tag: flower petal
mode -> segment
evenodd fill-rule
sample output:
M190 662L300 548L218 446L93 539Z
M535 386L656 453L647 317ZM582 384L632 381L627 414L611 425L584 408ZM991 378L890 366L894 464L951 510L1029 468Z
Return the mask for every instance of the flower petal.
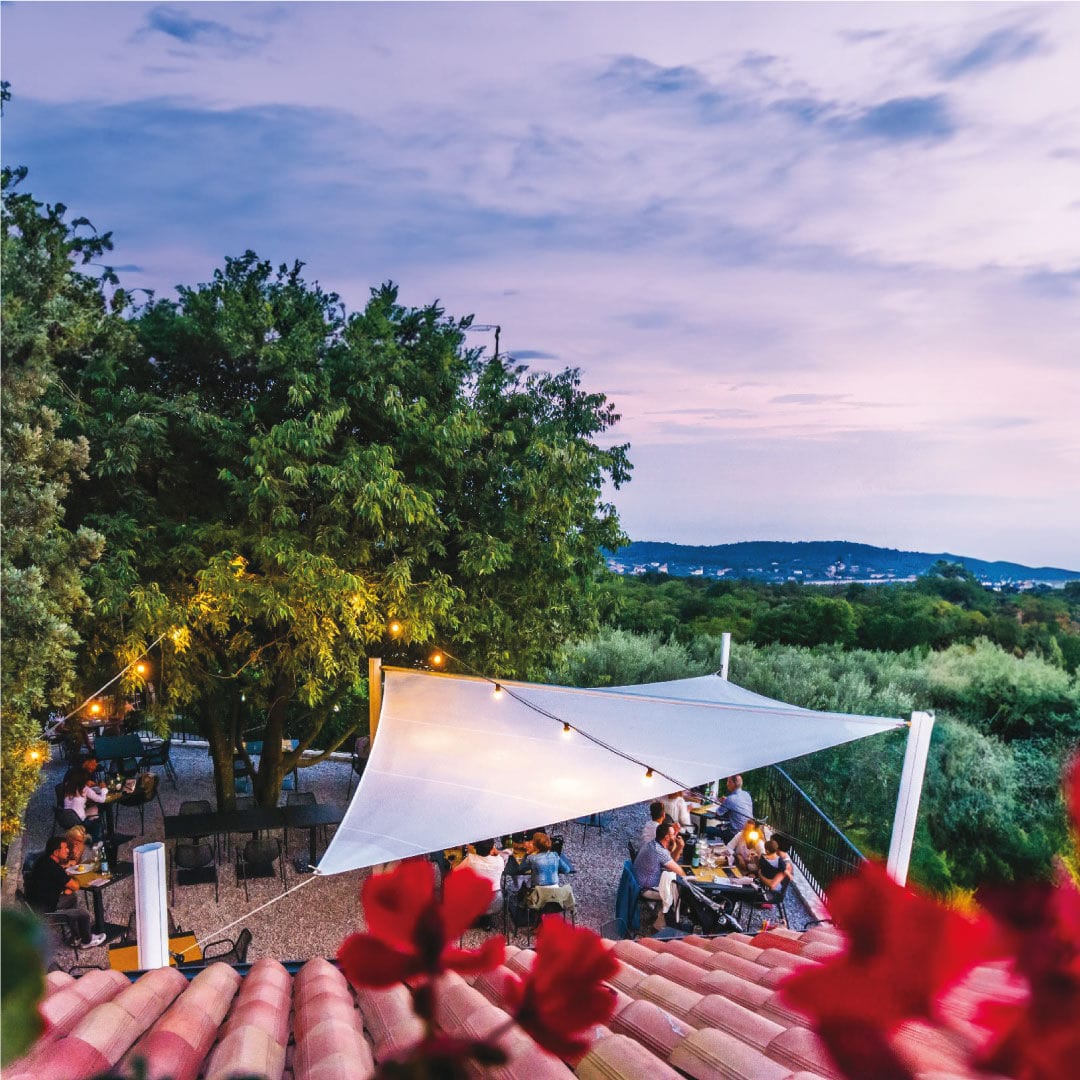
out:
M423 911L431 904L434 893L434 866L425 859L412 859L404 862L388 873L374 874L367 879L362 888L362 900L368 929L371 934L385 942L406 949L412 949L415 944L417 923Z
M485 912L492 901L495 891L491 881L466 867L452 871L444 881L442 907L442 921L446 940L457 938L474 923L477 918Z
M444 970L452 970L462 974L476 974L494 969L503 963L505 958L505 943L501 937L487 939L479 950L463 950L449 947L442 952L442 966Z
M337 958L343 972L354 987L383 987L392 985L419 973L420 965L415 954L404 952L387 944L370 934L353 934L346 938L338 951Z

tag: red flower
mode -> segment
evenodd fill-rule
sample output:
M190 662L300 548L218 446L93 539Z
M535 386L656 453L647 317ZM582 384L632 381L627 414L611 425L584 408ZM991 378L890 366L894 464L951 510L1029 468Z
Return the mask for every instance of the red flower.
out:
M508 982L504 993L507 1005L519 1025L540 1045L563 1059L574 1061L585 1053L591 1044L585 1033L593 1024L604 1023L613 1015L616 1000L614 992L602 984L618 971L618 960L595 932L571 927L558 914L544 917L537 939L535 964L527 980Z
M369 931L348 936L339 948L338 959L342 969L354 986L382 987L419 976L431 976L450 969L465 974L487 971L503 963L506 948L500 938L489 939L478 951L460 950L451 944L488 908L494 891L490 882L468 869L457 870L446 878L441 903L435 895L433 865L423 860L411 860L403 863L392 872L368 877L362 888L362 899Z
M784 999L814 1018L816 1028L840 1066L848 1075L871 1075L891 1053L886 1040L890 1032L907 1017L933 1017L937 997L976 964L1001 953L1001 943L988 920L971 921L893 882L879 865L867 863L858 874L840 881L829 892L829 906L836 923L849 936L846 951L817 969L800 971L782 985Z

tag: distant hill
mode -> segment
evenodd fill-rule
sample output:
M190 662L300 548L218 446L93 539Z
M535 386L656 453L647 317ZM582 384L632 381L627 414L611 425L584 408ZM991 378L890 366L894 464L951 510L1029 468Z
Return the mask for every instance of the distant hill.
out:
M1049 567L1031 567L1007 561L987 561L949 553L928 553L905 551L840 540L803 542L758 541L702 546L636 540L608 556L608 565L614 572L624 574L662 572L674 576L749 578L772 581L799 580L819 583L861 581L877 583L911 580L926 573L938 559L961 564L988 586L1054 584L1080 579L1080 571Z

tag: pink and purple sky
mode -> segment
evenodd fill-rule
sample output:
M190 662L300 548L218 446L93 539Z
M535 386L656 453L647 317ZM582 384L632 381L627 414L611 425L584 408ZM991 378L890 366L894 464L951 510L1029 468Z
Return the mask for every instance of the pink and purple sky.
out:
M715 4L3 3L2 63L14 95L4 118L3 161L29 166L28 189L113 232L122 282L170 296L173 285L206 281L225 257L252 248L275 262L303 258L309 275L359 308L371 286L392 277L408 304L440 299L448 311L502 326L502 348L537 368L581 367L587 388L607 392L624 417L614 438L631 442L634 479L615 499L632 538L705 544L754 539L843 539L1080 569L1080 4Z

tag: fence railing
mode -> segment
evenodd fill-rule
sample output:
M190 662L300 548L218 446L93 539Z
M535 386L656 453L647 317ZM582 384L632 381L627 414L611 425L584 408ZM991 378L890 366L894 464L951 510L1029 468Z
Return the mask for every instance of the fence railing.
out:
M763 790L759 785L754 794L755 810L759 816L767 816L769 825L776 831L790 837L792 845L791 858L820 898L836 879L854 872L865 861L865 857L783 769L774 765L764 770L766 781Z

